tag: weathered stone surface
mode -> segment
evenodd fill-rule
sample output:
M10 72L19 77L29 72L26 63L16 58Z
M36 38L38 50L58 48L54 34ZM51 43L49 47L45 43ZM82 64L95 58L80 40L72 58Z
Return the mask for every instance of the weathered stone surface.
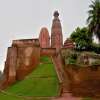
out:
M100 65L100 54L97 54L84 51L85 52L81 52L80 56L78 56L78 58L77 63L79 64L90 65L94 65L92 64L96 65L94 64L99 65Z
M34 46L39 46L39 40L37 39L22 39L18 40L13 40L12 45L13 46L17 47L21 47Z
M16 79L19 80L24 79L24 77L32 71L36 66L39 62L40 55L40 51L39 40L37 39L24 39L20 40L14 40L12 44L13 47L17 47L17 57L16 72Z
M44 27L45 28L42 28L40 32L39 39L40 47L43 48L49 48L50 46L50 38L49 34L48 29Z
M17 80L21 80L34 69L39 62L40 56L40 50L39 43L38 39L24 39L20 40L14 40L12 44L12 45L13 46L8 48L7 57L5 62L5 66L4 70L3 79L1 83L0 84L0 89L3 89L12 84Z
M100 66L97 66L97 69L93 68L92 67L94 66L89 66L81 67L77 65L67 65L65 68L66 73L67 73L70 80L70 91L74 94L72 95L81 96L87 96L87 97L91 96L96 97L100 97Z
M5 61L4 75L3 74L4 79L1 85L0 84L0 88L5 88L9 85L13 84L16 80L16 70L17 56L17 48L15 47L9 47L8 49L6 63Z
M75 47L74 42L70 39L69 38L65 40L64 45L63 47L69 49L74 49Z
M17 75L16 78L17 76L17 80L21 80L22 79L34 69L39 62L40 56L40 48L38 47L32 46L30 47L18 48L18 52L17 65L16 71Z
M58 15L59 17L59 15L58 11L55 11L54 13L54 17L52 25L51 34L51 47L54 48L58 49L62 48L63 44L62 28L61 25Z
M54 56L56 55L56 48L41 48L40 55L43 56L51 56L49 57Z

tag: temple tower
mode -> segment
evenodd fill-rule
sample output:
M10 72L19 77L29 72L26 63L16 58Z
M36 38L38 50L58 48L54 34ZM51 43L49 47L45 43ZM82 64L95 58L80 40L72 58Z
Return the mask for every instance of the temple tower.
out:
M55 11L54 13L54 17L51 30L51 47L53 48L57 48L55 49L60 50L62 48L63 44L63 40L62 29L61 24L59 19L59 15L58 11Z
M47 28L43 27L40 32L39 37L39 41L41 49L42 48L49 48L50 46L50 38L49 33Z

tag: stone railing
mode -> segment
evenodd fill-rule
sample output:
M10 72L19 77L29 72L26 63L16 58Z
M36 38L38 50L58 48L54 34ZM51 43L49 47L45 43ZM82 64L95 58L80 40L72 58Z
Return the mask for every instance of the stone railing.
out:
M21 47L28 46L35 46L33 45L38 46L39 46L39 40L37 39L23 39L19 40L13 40L12 45L13 46Z

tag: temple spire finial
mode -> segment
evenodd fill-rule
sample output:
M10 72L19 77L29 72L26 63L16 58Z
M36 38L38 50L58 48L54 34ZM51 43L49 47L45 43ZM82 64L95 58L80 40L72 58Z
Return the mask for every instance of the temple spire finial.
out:
M56 10L54 13L54 17L58 17L59 16L59 12Z

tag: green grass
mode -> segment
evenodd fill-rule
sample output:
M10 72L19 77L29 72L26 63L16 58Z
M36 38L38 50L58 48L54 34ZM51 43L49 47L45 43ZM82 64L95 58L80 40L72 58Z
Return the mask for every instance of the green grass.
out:
M24 80L20 81L19 81L15 84L6 89L6 92L11 93L16 95L25 96L58 96L59 85L57 84L59 83L58 80L55 70L50 58L46 57L41 57L40 62L41 62L34 71L27 76Z
M49 57L43 56L40 58L41 63L42 62L47 63L51 63L51 59Z
M36 71L35 69L31 74L27 76L27 78L30 77L44 77L42 76L47 77L57 77L56 74L55 69L54 71L54 67L52 63L46 64L42 64L44 63L40 64L39 64L37 68L36 67Z
M19 82L11 87L7 89L7 92L19 95L26 96L56 96L58 91L59 90L55 88L58 88L57 82L56 78L46 78L48 79L42 78L36 78L34 79L26 79L20 82Z
M37 97L33 97L29 98L25 97L19 97L14 95L6 94L0 92L0 100L52 100L49 98L42 97L44 98Z
M0 93L0 100L25 100L25 99L13 96L9 95L6 95L2 93Z

